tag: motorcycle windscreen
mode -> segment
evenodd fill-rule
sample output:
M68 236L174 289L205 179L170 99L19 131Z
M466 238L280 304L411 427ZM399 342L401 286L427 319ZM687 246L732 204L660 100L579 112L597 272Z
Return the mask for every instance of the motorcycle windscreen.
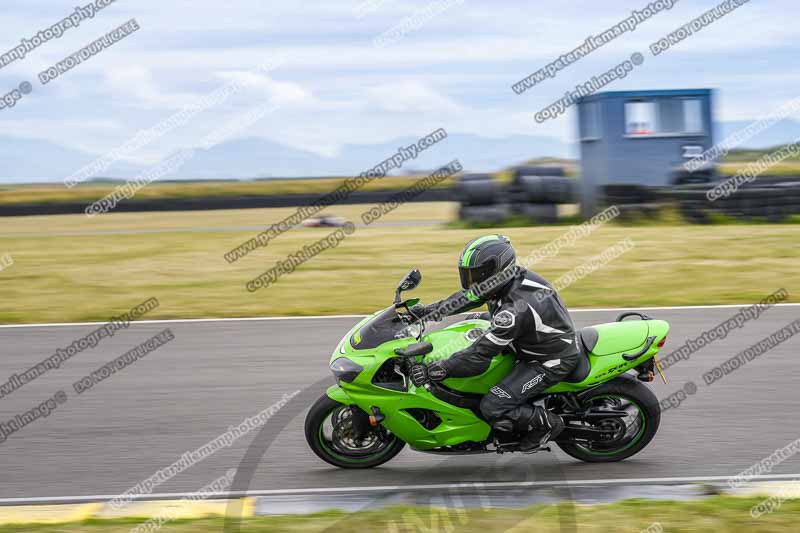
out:
M357 331L351 336L350 341L352 347L358 350L371 349L395 339L397 334L406 328L406 324L398 317L396 309L392 306L378 314L366 323Z

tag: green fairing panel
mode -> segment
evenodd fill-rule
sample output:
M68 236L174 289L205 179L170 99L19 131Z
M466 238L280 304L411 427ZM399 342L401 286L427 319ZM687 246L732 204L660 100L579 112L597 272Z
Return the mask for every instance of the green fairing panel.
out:
M416 341L412 338L392 340L374 349L362 350L353 349L349 342L344 342L331 357L331 362L340 357L346 357L363 368L363 372L351 383L342 383L329 389L326 395L344 405L355 404L367 412L374 406L379 406L385 418L382 425L415 448L422 450L453 445L468 441L481 442L488 438L490 427L470 410L454 406L436 398L423 388L415 388L411 384L408 392L379 388L371 382L372 377L382 362L394 356L394 350ZM488 327L489 323L485 321L471 321L471 325L461 323L425 336L423 340L431 342L435 348L433 353L417 360L427 361L446 358L454 352L464 348L472 343L465 337L465 332L477 326ZM443 422L431 431L426 429L407 411L414 408L433 410ZM493 374L490 378L470 378L484 384L490 379L502 378ZM359 328L360 324L351 330L350 335Z
M430 334L426 339L434 345L434 351L425 357L425 363L447 359L455 352L468 347L473 343L466 335L471 330L478 328L484 331L490 326L489 322L481 320L472 320L459 322L439 331ZM480 394L485 394L504 377L508 374L513 367L516 359L513 354L503 354L493 358L487 371L479 375L466 378L448 378L443 383L449 388L462 392Z
M599 348L602 354L594 353L588 354L591 370L589 374L582 382L576 383L561 382L547 389L546 393L576 392L608 381L619 375L632 369L653 357L659 350L657 343L666 336L669 330L669 326L667 322L660 320L638 321L631 320L597 325L599 338L595 352ZM626 361L621 355L639 353L646 345L649 336L655 336L654 341L648 350L632 361Z
M346 405L353 404L352 399L348 395L342 388L337 385L333 385L326 390L326 395L333 400Z
M454 445L469 441L482 442L487 439L490 432L490 426L468 409L458 407L438 399L423 388L416 389L412 387L409 392L382 390L378 393L375 388L357 378L352 384L344 384L348 390L335 386L328 389L328 396L344 405L355 404L368 413L372 407L378 405L385 418L382 425L415 448L421 450ZM432 430L425 429L411 414L408 409L429 409L435 412L442 422Z
M604 382L643 363L658 351L657 342L667 334L669 327L665 321L655 320L630 320L596 325L599 338L594 350L589 356L591 368L589 376L583 381L575 384L562 382L550 388L546 392L564 392L581 390ZM485 394L511 371L515 364L515 356L511 354L497 356L493 359L488 370L481 375L467 378L451 378L444 381L445 385L457 391L481 394ZM426 361L446 359L453 352L464 348L471 344L464 334L475 327L485 328L489 326L488 322L476 320L457 323L428 337L434 345L434 351L426 357ZM656 336L653 346L645 353L634 361L626 361L621 354L632 354L642 351L650 335Z

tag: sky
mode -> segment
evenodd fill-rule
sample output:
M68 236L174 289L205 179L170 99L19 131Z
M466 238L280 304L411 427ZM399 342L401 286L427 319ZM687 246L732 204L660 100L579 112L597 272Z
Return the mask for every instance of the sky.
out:
M606 88L611 90L707 87L718 89L715 107L717 121L754 120L799 94L800 4L787 0L753 0L655 58L648 50L649 45L716 5L718 1L682 0L519 96L511 85L650 3L638 0L582 0L551 2L452 0L394 0L278 1L118 0L85 21L0 69L0 97L28 80L34 89L11 107L0 110L1 138L37 139L93 154L103 154L232 80L240 80L244 89L225 102L199 114L186 124L124 158L138 164L152 164L178 149L198 145L213 128L266 101L280 106L236 135L261 138L327 156L335 156L345 144L373 144L403 137L417 137L443 126L449 132L501 138L513 135L550 136L571 143L576 136L574 110L539 124L533 114L563 96L566 91L639 52L646 58L644 64ZM0 17L0 55L67 16L90 0L5 0ZM140 29L43 86L37 74L132 18ZM394 42L376 47L376 38L411 17L418 23ZM270 72L257 71L258 64L283 57L283 64Z

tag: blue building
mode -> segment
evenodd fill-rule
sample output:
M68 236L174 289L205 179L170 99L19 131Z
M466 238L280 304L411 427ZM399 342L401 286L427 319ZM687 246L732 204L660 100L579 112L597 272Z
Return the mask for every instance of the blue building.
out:
M578 125L583 187L583 213L587 215L594 213L598 200L598 190L607 185L667 186L687 181L700 181L713 179L713 167L690 174L683 169L683 163L712 147L712 91L708 89L687 89L683 90L663 90L604 92L582 98L578 103Z

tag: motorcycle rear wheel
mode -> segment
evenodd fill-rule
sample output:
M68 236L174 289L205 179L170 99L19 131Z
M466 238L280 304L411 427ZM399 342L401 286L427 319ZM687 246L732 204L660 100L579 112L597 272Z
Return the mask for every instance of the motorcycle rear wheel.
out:
M595 424L616 432L619 436L610 442L601 441L586 443L571 441L555 443L567 454L577 459L587 462L616 462L629 458L644 449L654 437L659 426L661 413L658 399L647 386L628 375L622 375L611 381L595 388L586 396L582 397L583 402L601 410L606 406L611 409L630 411L630 416L623 419L614 419L602 420Z

